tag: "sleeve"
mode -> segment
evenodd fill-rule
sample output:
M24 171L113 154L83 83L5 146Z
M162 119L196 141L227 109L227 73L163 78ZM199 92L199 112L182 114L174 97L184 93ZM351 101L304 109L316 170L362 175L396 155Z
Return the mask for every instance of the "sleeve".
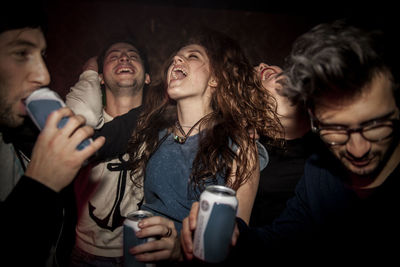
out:
M257 140L256 141L256 142L258 153L259 158L260 170L261 171L268 165L269 161L269 156L266 148Z
M21 178L5 201L0 203L1 218L0 222L2 243L5 245L1 251L2 259L10 259L15 266L43 266L49 255L50 249L60 228L62 217L62 203L58 193L29 177L23 176Z
M92 70L87 70L80 75L79 80L75 85L70 88L70 92L66 96L66 105L73 110L75 114L83 115L86 119L86 124L93 127L93 128L98 129L102 127L104 123L103 111L102 94L100 84L100 79L98 73Z
M138 118L142 110L142 106L131 110L123 115L115 117L112 121L105 123L101 129L96 130L93 136L94 139L100 136L104 136L106 139L105 144L97 151L95 155L92 159L94 161L101 161L110 159L122 154L126 153L128 146L129 140L134 130L135 130Z
M307 187L303 176L296 188L296 193L294 197L288 201L286 209L271 224L260 227L250 227L241 219L237 217L237 224L240 234L232 256L234 258L237 253L246 255L252 258L255 262L260 261L264 256L280 258L284 257L285 253L292 254L302 250L302 246L306 247L313 242L312 236L317 228L314 222L308 198Z

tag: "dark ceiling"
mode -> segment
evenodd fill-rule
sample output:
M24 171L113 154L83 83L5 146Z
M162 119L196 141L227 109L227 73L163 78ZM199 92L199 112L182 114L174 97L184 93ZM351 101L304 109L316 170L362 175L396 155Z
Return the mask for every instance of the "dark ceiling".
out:
M386 0L382 0L374 6L367 4L351 4L351 1L320 1L316 4L307 3L303 1L292 2L279 0L275 1L263 1L245 0L239 1L213 0L163 0L61 0L55 1L47 0L43 2L48 15L49 24L48 41L48 64L52 79L51 87L63 96L77 80L83 65L88 58L97 54L102 48L104 40L114 34L130 34L141 40L145 45L154 77L159 73L160 67L175 47L178 39L196 25L203 24L230 35L241 43L252 63L257 64L261 62L278 65L282 65L290 50L291 45L295 38L315 25L322 22L330 21L337 18L347 18L363 22L374 26L378 25L388 27L397 31L397 16L392 16L390 5L384 5Z

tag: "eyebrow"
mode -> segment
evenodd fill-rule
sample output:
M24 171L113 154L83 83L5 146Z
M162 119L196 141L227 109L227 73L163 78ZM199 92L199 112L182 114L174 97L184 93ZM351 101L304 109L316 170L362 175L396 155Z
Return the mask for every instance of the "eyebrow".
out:
M195 52L201 54L203 54L200 50L196 49L191 49L186 52L191 53Z
M26 46L34 48L37 48L38 47L37 44L34 43L30 41L22 39L18 39L10 41L7 45L10 46Z
M109 51L108 50L107 55L108 55L114 52L121 52L121 49L113 49ZM140 55L139 51L135 49L130 49L126 52L134 52L139 55Z
M393 110L381 116L377 117L371 119L360 123L359 126L362 126L367 125L373 122L378 121L385 120L387 119L395 113L395 110ZM334 123L330 124L331 123L324 123L320 121L319 120L319 124L324 127L337 126L349 127L347 125Z
M376 121L385 120L392 116L395 112L395 110L392 110L394 111L389 112L386 114L376 118L374 118L370 120L365 121L365 122L360 123L360 126L366 125L372 122Z

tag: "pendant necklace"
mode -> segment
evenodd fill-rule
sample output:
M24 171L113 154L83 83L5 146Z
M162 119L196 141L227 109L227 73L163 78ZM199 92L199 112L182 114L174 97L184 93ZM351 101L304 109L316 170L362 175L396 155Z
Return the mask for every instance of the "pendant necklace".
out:
M187 133L183 130L181 125L178 119L175 123L175 126L183 136L182 137L175 134L174 136L174 140L178 143L180 144L184 144L192 131L193 131L198 124L206 118L209 114L207 114L198 121L191 127Z

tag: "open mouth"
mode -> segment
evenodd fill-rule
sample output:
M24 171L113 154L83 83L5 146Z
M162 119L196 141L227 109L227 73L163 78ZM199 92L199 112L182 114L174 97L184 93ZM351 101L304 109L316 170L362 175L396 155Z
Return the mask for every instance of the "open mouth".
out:
M180 66L177 66L173 68L171 74L171 80L180 80L185 78L188 74L186 70Z
M371 158L363 158L357 159L346 157L347 160L354 166L360 168L364 167L370 164L372 160Z
M125 66L121 66L117 68L115 72L117 74L134 74L135 72L135 70L133 68Z
M271 78L271 76L275 75L277 73L274 69L270 68L266 67L268 68L263 69L260 74L261 78L262 82L263 81L267 80Z

